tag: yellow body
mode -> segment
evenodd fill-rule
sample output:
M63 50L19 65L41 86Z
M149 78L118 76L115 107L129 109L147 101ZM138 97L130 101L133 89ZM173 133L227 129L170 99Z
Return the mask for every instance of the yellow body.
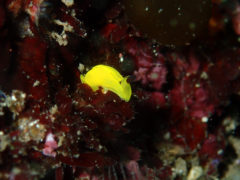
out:
M83 75L80 76L81 81L91 87L94 92L100 88L98 87L102 87L104 91L111 91L118 95L120 98L128 102L130 99L132 92L130 84L127 81L127 77L123 77L117 70L109 66L103 65L97 65L87 72L85 76Z

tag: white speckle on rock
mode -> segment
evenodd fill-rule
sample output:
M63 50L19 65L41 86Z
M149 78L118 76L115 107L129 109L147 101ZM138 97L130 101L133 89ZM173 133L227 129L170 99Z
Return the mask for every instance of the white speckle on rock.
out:
M40 81L36 80L33 85L33 87L35 87L39 85L40 83Z
M72 6L74 4L74 0L61 0L62 2L63 3L68 7Z
M190 170L190 171L187 177L187 180L196 180L203 174L203 170L202 167L198 166L193 166Z
M52 38L53 38L57 41L60 46L66 46L68 43L67 36L66 32L72 32L74 31L73 26L72 26L66 22L63 22L59 20L55 20L54 22L58 25L63 26L63 30L62 30L61 34L59 34L55 32L53 32L50 34Z
M201 120L203 123L207 123L208 121L208 117L204 116L204 118L203 116Z

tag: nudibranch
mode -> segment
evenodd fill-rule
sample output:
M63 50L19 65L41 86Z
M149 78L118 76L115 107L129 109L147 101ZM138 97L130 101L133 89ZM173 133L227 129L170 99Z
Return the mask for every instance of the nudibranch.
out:
M82 83L86 84L91 87L93 91L95 91L99 89L99 87L103 88L103 92L109 91L108 90L118 95L121 99L126 101L127 102L130 100L132 92L130 84L127 81L127 77L123 77L117 70L112 67L105 65L96 65L84 75L81 75L80 78Z

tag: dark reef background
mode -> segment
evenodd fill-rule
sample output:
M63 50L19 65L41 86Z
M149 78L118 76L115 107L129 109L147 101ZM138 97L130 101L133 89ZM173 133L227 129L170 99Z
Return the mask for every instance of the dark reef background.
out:
M61 180L211 180L240 180L240 175L240 64L240 2L236 0L197 0L193 1L167 0L137 0L50 0L0 0L0 179L19 180L30 180L35 179L48 180L52 179ZM88 85L81 83L79 76L99 64L103 64L113 67L123 75L127 76L132 88L132 96L129 102L125 102L112 92L103 93L100 87L95 93Z

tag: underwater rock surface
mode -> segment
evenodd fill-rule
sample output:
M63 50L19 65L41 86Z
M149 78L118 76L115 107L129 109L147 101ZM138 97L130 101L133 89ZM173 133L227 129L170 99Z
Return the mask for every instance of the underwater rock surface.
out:
M239 119L240 96L240 46L239 42L240 22L240 6L238 1L187 1L181 2L176 0L168 1L138 1L83 0L79 1L67 0L56 1L36 0L0 0L0 163L0 179L20 180L24 179L59 180L145 180L159 179L164 180L231 179L239 176L240 123ZM93 73L90 84L82 82L80 78L99 64L107 66L112 71L100 71ZM126 85L131 88L130 98L121 98L120 89ZM92 84L99 86L93 89Z

